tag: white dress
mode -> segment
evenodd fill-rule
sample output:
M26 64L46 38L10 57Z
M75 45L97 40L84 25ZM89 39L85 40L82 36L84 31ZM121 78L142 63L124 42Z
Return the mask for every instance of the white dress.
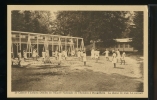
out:
M121 52L117 51L117 59L120 59L120 53Z
M25 51L23 55L25 59L26 57L27 59L27 53Z
M108 57L109 51L105 51L105 57Z
M19 52L18 55L19 60L21 60L21 52Z
M65 57L67 57L67 51L65 51L64 54Z
M45 58L46 54L46 52L42 52L42 57Z
M59 53L58 56L58 60L61 61L62 59L62 53Z
M98 52L99 51L95 51L94 54L96 59L99 57Z
M91 58L94 58L94 52L95 52L92 48L91 53Z
M56 50L55 52L55 57L59 56L58 55L58 52Z
M125 53L123 53L121 59L121 60L125 60Z
M36 57L36 51L33 51L32 56L32 57Z
M113 58L112 63L116 63L117 62L116 53L113 53L113 57L112 55Z
M100 56L100 51L97 51L98 57Z
M80 58L81 54L81 52L79 50L77 54L78 58Z

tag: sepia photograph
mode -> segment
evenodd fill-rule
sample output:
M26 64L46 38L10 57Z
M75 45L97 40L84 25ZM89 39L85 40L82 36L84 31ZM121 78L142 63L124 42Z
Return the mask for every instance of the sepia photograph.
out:
M7 20L7 39L8 43L7 47L8 63L7 69L8 81L7 85L8 89L8 97L105 97L117 98L120 97L137 97L144 98L148 97L148 15L147 6L108 6L72 5L49 5L45 6L37 5L8 5Z

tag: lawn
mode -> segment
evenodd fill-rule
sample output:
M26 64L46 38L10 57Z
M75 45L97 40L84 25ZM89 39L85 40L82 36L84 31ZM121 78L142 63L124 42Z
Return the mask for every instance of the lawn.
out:
M21 67L13 66L12 67L12 91L109 91L126 92L124 91L131 92L143 92L143 74L141 70L143 70L143 64L142 62L131 57L126 57L126 65L120 65L120 62L118 63L116 68L113 68L113 65L111 61L107 61L106 60L104 56L101 56L99 61L97 63L88 56L87 59L87 65L85 66L84 67L83 62L79 61L75 58L70 58L69 57L67 61L62 61L62 64L60 65L55 64L51 65L29 65ZM110 59L111 60L111 56Z

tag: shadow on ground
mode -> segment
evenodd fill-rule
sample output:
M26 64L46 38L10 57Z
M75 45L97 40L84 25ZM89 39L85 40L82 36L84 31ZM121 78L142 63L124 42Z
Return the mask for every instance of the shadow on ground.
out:
M29 68L31 69L25 68L12 67L12 91L112 91L125 92L123 91L132 92L142 92L143 90L143 83L139 81L132 77L129 77L114 73L112 74L106 74L102 72L95 72L91 70L88 69L84 70L76 69L78 70L69 70L68 67L64 66L47 66L43 68L43 66L39 66L38 65L39 69L35 69ZM66 74L64 73L68 73L68 75Z

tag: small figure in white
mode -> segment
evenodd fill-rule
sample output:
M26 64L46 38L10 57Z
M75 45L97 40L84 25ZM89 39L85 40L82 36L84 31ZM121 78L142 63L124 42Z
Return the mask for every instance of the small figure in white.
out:
M17 57L18 55L18 65L21 66L21 50L19 50L18 53Z
M99 54L99 53L96 49L94 53L95 54L96 64L98 62Z
M65 60L66 60L67 56L67 51L65 50L63 50L62 54Z
M58 56L58 61L59 61L58 65L62 64L61 63L62 57L62 55L61 51L59 51Z
M117 63L118 61L119 59L120 61L120 57L121 57L119 49L118 48L116 52L117 54Z
M104 54L105 53L106 60L109 61L109 52L107 48L105 52L102 53Z
M55 54L55 58L57 61L58 57L58 51L56 49Z
M23 52L24 62L27 58L27 53L24 49Z
M49 50L46 50L45 57L45 63L51 63L49 55Z
M42 55L43 62L45 62L46 52L45 53L43 50Z
M98 59L100 59L100 51L98 50L97 49Z
M81 53L80 50L78 50L77 55L77 56L80 62L81 57Z
M82 50L80 51L81 61L83 61L83 51Z
M125 56L126 56L125 52L123 52L121 58L121 65L123 62L125 66Z
M71 56L74 57L75 55L75 50L72 50L71 52Z
M94 48L92 48L91 53L91 59L94 59L94 51L95 53Z
M83 52L83 58L84 66L86 66L86 59L87 61L86 57L86 54L87 53Z
M36 56L36 50L34 49L32 53L33 61L34 65L35 64Z
M113 56L112 61L113 65L114 63L114 68L116 68L116 64L117 60L115 51L113 51L113 53L112 58Z

